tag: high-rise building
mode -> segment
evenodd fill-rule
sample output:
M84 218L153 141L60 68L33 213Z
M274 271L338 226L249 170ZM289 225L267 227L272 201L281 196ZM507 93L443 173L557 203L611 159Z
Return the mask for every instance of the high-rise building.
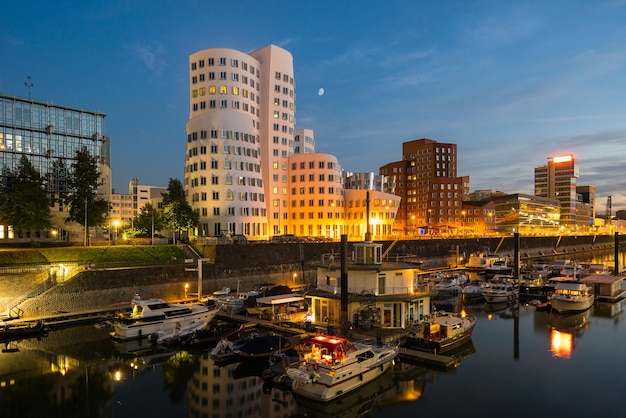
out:
M577 203L576 180L579 176L579 170L578 163L572 154L549 157L547 165L536 167L534 171L534 192L535 196L557 199L560 203L561 208L560 221L561 225L567 226L576 224L576 207Z
M379 172L388 179L385 191L402 197L402 202L398 211L394 228L408 235L418 235L424 231L453 232L463 227L462 202L469 199L469 176L457 177L457 144L441 143L431 139L423 138L402 143L402 161L389 163L381 167Z
M199 236L216 236L225 233L245 234L253 238L266 237L272 234L286 233L288 216L286 209L288 202L288 157L294 154L295 114L295 86L292 54L273 44L248 54L231 49L219 48L202 50L191 55L189 59L190 95L190 115L187 124L187 140L184 184L190 204L200 215Z
M84 233L83 226L78 224L69 224L64 221L68 215L62 196L69 191L67 180L77 151L85 147L91 156L98 160L101 183L99 191L103 199L110 201L111 194L110 141L104 134L104 124L105 114L38 101L31 99L0 94L0 165L2 169L0 176L0 187L6 187L10 174L17 166L22 156L26 156L32 164L45 179L46 189L50 196L53 227L51 231L37 231L38 236L33 238L47 239L82 240ZM0 225L0 241L15 238L11 225Z

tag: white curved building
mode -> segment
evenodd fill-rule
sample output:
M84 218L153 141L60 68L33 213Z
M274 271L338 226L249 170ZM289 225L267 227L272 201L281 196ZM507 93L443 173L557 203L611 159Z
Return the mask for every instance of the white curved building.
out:
M186 126L187 136L185 175L185 186L188 202L200 216L198 236L215 236L226 233L244 234L254 239L279 233L281 221L288 219L286 210L288 199L288 157L293 154L295 117L295 84L293 76L293 58L289 52L273 44L248 54L231 49L219 48L202 50L189 56L190 115Z

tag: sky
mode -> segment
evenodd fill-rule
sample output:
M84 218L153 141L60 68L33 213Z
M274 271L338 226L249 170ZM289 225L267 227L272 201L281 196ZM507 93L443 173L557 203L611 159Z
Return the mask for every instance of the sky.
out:
M3 0L0 9L0 92L106 114L104 134L111 138L113 186L117 193L127 193L129 180L138 176L140 183L166 187L170 178L184 179L186 124L189 117L188 55L207 48L230 48L248 53L273 43L293 53L296 88L296 127L314 129L317 151L337 156L343 169L354 172L377 172L380 166L402 159L402 142L424 138L458 145L457 175L470 177L470 190L488 189L510 193L533 194L534 168L547 164L548 157L571 153L579 162L580 175L576 184L596 186L598 214L605 214L607 196L612 196L612 211L626 208L626 0L519 0L295 1L123 0L95 1Z

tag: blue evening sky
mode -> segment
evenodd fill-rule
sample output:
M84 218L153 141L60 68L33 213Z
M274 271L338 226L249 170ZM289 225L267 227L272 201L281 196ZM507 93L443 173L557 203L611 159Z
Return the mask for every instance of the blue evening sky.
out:
M188 118L188 55L202 49L220 47L249 52L273 43L293 53L296 84L297 127L314 129L318 151L336 155L345 170L375 172L385 163L401 160L401 142L425 137L458 145L458 175L470 175L471 190L490 189L513 193L533 193L534 167L546 164L549 156L572 152L580 164L579 185L591 184L597 187L598 211L603 214L607 195L613 195L613 209L626 209L626 0L575 0L325 1L229 1L187 0L35 1L4 0L0 6L0 92L28 97L27 79L30 75L32 99L106 113L105 132L112 140L113 185L117 192L127 192L128 180L137 176L143 184L166 186L169 178L184 179L185 125Z

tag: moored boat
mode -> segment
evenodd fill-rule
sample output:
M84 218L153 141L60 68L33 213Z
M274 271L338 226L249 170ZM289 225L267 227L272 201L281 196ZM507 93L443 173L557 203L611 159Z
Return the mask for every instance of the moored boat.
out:
M194 322L202 321L209 323L220 310L221 305L197 304L175 304L166 302L159 298L141 299L137 294L131 302L132 311L127 314L120 314L114 322L114 330L111 336L115 339L120 340L147 337L161 333L171 333L178 327L182 327Z
M449 312L436 312L434 315L423 323L418 331L407 335L404 340L403 345L407 348L415 349L439 354L447 352L464 344L470 341L472 333L476 323L476 318Z
M516 284L506 280L500 280L496 281L490 281L488 287L482 291L482 295L487 303L497 303L510 301L518 299L519 293L519 286Z
M259 333L253 332L247 336L237 340L231 341L225 338L220 340L210 352L211 357L215 360L221 363L239 360L265 358L288 351L294 347L294 341L299 341L300 337L294 337L290 338L271 331L269 332Z
M195 332L205 328L207 325L207 321L196 321L183 325L177 324L175 328L169 332L165 332L161 331L154 335L157 335L156 342L160 344L173 344L178 343L195 333Z
M594 300L594 296L591 290L592 288L585 283L577 280L564 280L557 283L553 294L548 297L551 305L552 309L560 313L569 312L578 312L588 310L593 304Z
M321 402L327 402L358 389L369 382L383 375L391 366L398 352L397 347L385 346L378 346L357 342L352 342L340 337L325 335L316 335L305 340L299 345L300 361L296 364L286 369L285 373L291 379L293 392L298 395Z
M462 291L462 295L465 302L477 302L484 299L482 293L488 286L487 282L479 279L480 280L475 280L471 281L463 287Z
M49 331L49 327L45 325L43 321L39 321L35 324L13 325L6 324L0 328L0 342L5 343L32 338L40 338L46 335Z

